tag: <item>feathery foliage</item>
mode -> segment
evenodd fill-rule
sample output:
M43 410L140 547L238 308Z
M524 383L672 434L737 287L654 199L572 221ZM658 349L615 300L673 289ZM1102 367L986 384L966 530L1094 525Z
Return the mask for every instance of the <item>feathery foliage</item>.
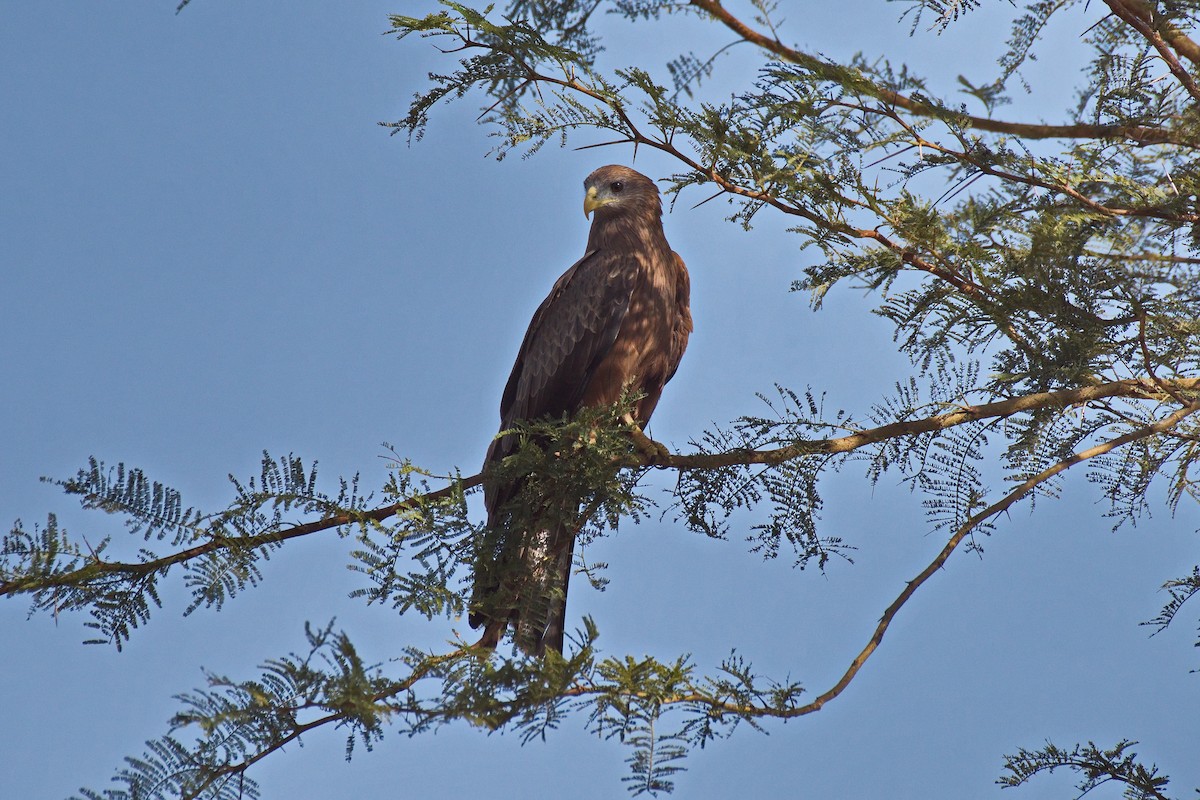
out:
M1138 760L1138 754L1129 750L1138 742L1123 740L1108 749L1102 749L1090 741L1087 745L1077 745L1068 752L1050 743L1035 752L1021 748L1017 754L1006 759L1005 769L1008 773L996 782L1006 788L1022 785L1039 773L1065 769L1075 772L1082 776L1076 787L1082 795L1105 783L1114 782L1123 785L1123 797L1127 800L1167 800L1163 791L1170 779L1159 774L1155 765L1147 767Z
M307 651L264 662L260 676L246 682L208 673L208 687L185 695L171 731L116 774L120 788L86 798L255 797L249 767L317 726L345 726L348 756L358 743L369 749L389 729L414 736L454 722L541 739L571 718L629 747L627 786L633 794L671 792L687 753L738 728L813 713L843 692L879 644L896 614L962 543L976 551L1018 501L1047 502L1070 490L1064 474L1080 464L1103 493L1118 527L1164 505L1171 513L1200 496L1200 157L1198 4L1141 0L1031 0L1014 14L1007 52L984 76L924 76L877 53L838 60L791 46L772 3L705 0L512 0L503 11L444 0L435 13L390 17L394 36L430 39L457 63L432 76L391 131L420 141L441 104L473 97L496 140L494 155L534 154L548 142L652 148L678 165L666 191L673 200L701 192L729 203L728 221L750 230L761 215L780 216L817 261L794 286L818 308L832 290L867 291L913 371L896 386L865 386L871 397L859 411L835 408L817 388L760 395L768 411L694 434L687 453L661 451L620 425L621 407L520 426L521 448L497 473L525 486L509 520L559 507L581 530L583 544L643 515L652 503L638 486L648 469L675 470L680 478L668 511L686 528L714 537L743 536L765 558L789 549L799 568L850 555L857 542L825 529L822 479L862 462L868 484L893 472L911 488L945 547L885 611L871 639L833 687L803 703L800 682L762 677L736 652L707 675L691 660L601 656L594 621L585 618L566 653L531 659L484 651L458 639L442 654L409 648L388 664L365 664L347 634L309 626ZM269 555L291 539L331 530L355 541L347 558L366 583L354 596L428 619L457 620L467 608L475 554L497 548L497 532L473 520L469 497L481 476L440 478L399 456L378 505L350 478L326 494L299 458L264 456L260 475L234 484L229 507L214 513L188 507L179 493L134 469L99 462L56 484L87 508L122 517L127 535L90 542L49 520L29 530L18 521L0 545L0 595L30 595L34 611L87 613L98 640L120 646L161 606L160 585L177 566L195 609L216 608L265 580ZM597 20L601 11L666 30L680 16L714 25L762 56L756 71L723 96L710 90L724 53L655 52L635 64L609 66ZM1036 57L1050 23L1071 14L1089 21L1082 33L1092 52L1069 108L1045 111L1061 123L998 117L1016 107L1009 84L1033 91L1023 70ZM1115 780L1130 798L1160 798L1167 781L1120 742L1114 748L1048 746L1008 757L1001 786L1017 786L1059 767L1079 772L1081 793ZM914 31L948 34L982 3L912 0L901 15ZM1171 598L1151 624L1166 629L1200 588L1199 568L1166 586ZM136 547L127 561L110 554Z

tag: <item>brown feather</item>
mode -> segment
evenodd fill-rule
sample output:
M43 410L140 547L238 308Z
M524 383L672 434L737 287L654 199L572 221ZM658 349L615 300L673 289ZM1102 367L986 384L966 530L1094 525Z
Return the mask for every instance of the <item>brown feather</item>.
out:
M519 421L573 414L581 408L616 403L628 389L642 394L635 416L644 427L657 405L662 389L676 372L692 329L689 301L690 281L684 262L668 245L662 226L662 209L657 186L648 178L624 166L605 166L590 174L584 185L609 202L597 207L583 258L564 273L535 313L519 351L501 402L501 431ZM489 525L501 535L499 553L481 553L477 576L470 625L485 628L481 644L496 646L510 622L516 626L518 646L539 655L547 646L562 651L565 622L566 591L570 575L575 531L557 526L534 532L504 531L503 506L516 495L519 486L484 483ZM516 448L515 436L497 437L489 448L485 467L510 455ZM506 598L497 604L497 573L510 570L515 574L504 576Z

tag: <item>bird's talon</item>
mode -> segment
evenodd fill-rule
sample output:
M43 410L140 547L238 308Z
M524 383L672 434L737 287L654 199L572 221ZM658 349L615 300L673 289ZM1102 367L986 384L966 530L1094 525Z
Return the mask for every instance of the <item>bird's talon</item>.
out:
M636 447L646 459L649 466L665 461L671 454L668 448L661 443L654 440L647 436L629 414L624 414L623 420L629 427L630 435Z
M643 451L648 459L650 465L663 463L669 458L671 454L668 448L664 445L647 437Z

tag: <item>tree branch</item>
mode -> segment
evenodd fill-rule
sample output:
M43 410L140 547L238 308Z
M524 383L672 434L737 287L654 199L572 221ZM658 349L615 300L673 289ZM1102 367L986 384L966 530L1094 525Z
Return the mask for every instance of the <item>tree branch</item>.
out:
M974 515L960 526L933 560L912 580L906 583L905 588L885 610L868 643L853 660L843 675L833 686L806 705L785 709L762 706L744 706L718 701L701 693L693 693L666 700L663 704L696 704L709 705L722 711L746 716L769 717L788 719L817 712L846 689L881 643L890 625L900 610L926 581L941 569L962 540L984 521L1005 511L1039 485L1077 464L1108 453L1132 442L1169 431L1184 419L1200 410L1200 398L1178 409L1163 419L1098 445L1075 453L1031 477L996 502ZM577 695L594 693L600 690L589 688L567 694Z
M1135 441L1166 432L1200 409L1199 398L1157 421L1095 446L1077 452L1029 478L999 500L971 517L958 528L935 557L900 593L886 609L867 643L834 685L804 706L785 707L763 704L740 704L731 702L693 685L685 692L656 700L660 706L689 705L748 718L759 717L788 719L815 713L845 691L880 645L888 629L901 609L936 572L941 569L964 538L989 518L1004 512L1039 485L1072 467ZM348 722L355 716L347 710L336 710L329 714L296 726L286 735L239 762L217 766L205 776L192 797L196 797L223 777L241 775L254 764L315 728ZM427 718L446 715L438 709L407 705L399 709L385 701L412 688L438 666L467 657L478 657L483 653L476 647L468 645L444 654L429 656L414 666L410 675L371 697L373 703L385 703L384 711L414 714ZM562 697L584 697L610 694L621 687L587 680L570 686L561 692ZM1090 389L1109 392L1101 396L1114 396L1116 386L1121 385L1141 396L1146 390L1134 381L1123 381ZM979 407L995 410L1014 407L1036 395ZM1040 397L1055 396L1056 401L1063 401L1069 395L1081 396L1089 390L1076 390L1072 392L1049 393ZM518 712L524 702L519 691L509 704ZM1200 388L1200 380L1183 381L1193 390ZM934 419L948 420L956 415L943 415ZM396 506L418 502L414 498Z
M1154 21L1154 15L1151 9L1129 0L1104 0L1112 12L1142 35L1155 49L1178 81L1194 100L1200 101L1200 87L1179 60L1175 52L1159 32ZM1182 39L1194 46L1184 35Z
M136 579L155 572L166 572L173 566L233 546L243 550L250 550L319 532L348 525L382 521L405 511L416 509L425 504L451 497L456 490L465 491L482 484L482 474L458 480L443 488L408 498L399 502L360 513L331 515L322 519L256 535L243 537L214 536L205 543L161 557L142 562L121 562L107 561L97 558L79 569L41 578L21 577L0 582L0 597L36 592L60 587L75 586L112 577Z
M342 724L352 716L349 712L340 710L304 723L299 723L287 734L239 762L225 763L208 771L192 791L182 796L182 800L194 800L202 796L212 786L224 778L243 775L250 767L311 731L329 724ZM436 667L467 655L477 656L478 652L470 647L464 647L446 654L431 656L416 665L410 675L388 687L386 691L376 694L371 700L376 703L383 703L401 693L409 690L422 680ZM407 706L400 708L389 705L385 707L390 714L399 711L410 714L417 714L427 717L437 716L435 711Z
M1194 224L1200 222L1200 215L1194 213L1186 214L1168 213L1153 207L1109 206L1093 199L1073 187L1065 180L1056 182L1029 175L1024 175L998 169L970 152L964 142L964 149L960 151L924 138L898 115L889 110L859 107L861 110L886 116L904 128L918 146L941 153L973 167L983 173L1003 180L1066 195L1085 207L1100 214L1117 217L1143 217L1173 222Z
M1112 397L1139 399L1156 399L1164 397L1164 392L1151 381L1140 379L1127 379L1075 389L1038 393L962 408L953 412L916 420L897 422L842 437L817 440L803 440L780 448L768 450L735 450L717 454L671 455L658 461L654 466L685 470L757 464L774 465L805 455L845 453L885 440L942 430L983 419L1010 416L1014 414L1050 408L1065 408ZM1175 391L1200 391L1200 377L1168 382Z
M836 684L809 704L796 710L791 716L817 711L827 702L836 697L846 688L879 645L891 623L901 608L930 577L941 568L963 539L982 522L1009 509L1012 505L1042 483L1075 465L1104 454L1132 442L1167 431L1190 415L1200 411L1200 400L1195 400L1159 421L1101 444L1076 453L1031 477L999 500L970 518L953 534L939 553L905 588L885 611L869 642L852 662L847 670Z
M1165 398L1168 390L1173 394L1200 391L1200 378L1169 380L1128 379L1074 389L1037 393L991 402L921 419L900 421L836 438L797 441L783 447L764 450L737 449L720 453L673 454L660 444L651 442L648 451L629 456L620 466L633 468L651 466L661 469L693 470L755 465L775 466L799 457L847 453L869 445L896 438L934 432L980 420L1051 408L1065 408L1114 397L1145 400ZM252 549L348 525L382 521L401 513L483 484L483 474L476 474L439 489L359 514L341 514L263 534L241 538L216 537L200 545L144 562L122 562L95 560L78 569L43 577L20 577L0 582L0 596L12 596L113 578L137 579L154 572L166 572L170 567L227 548Z
M1115 0L1115 2L1108 2L1109 6L1119 5L1125 12L1143 24L1152 25L1166 43L1170 45L1177 53L1193 63L1200 64L1200 45L1160 16L1157 20L1153 9L1142 0Z
M860 75L855 75L852 83L866 94L920 116L938 118L953 117L959 124L982 131L1013 135L1031 139L1127 139L1140 145L1173 144L1190 147L1200 146L1177 132L1165 128L1136 125L1062 124L1055 125L1009 122L971 115L923 101L915 100L898 92L882 87ZM790 63L798 64L821 74L845 69L785 45L775 37L766 35L750 27L723 7L718 0L688 0L690 5L707 13L743 39Z

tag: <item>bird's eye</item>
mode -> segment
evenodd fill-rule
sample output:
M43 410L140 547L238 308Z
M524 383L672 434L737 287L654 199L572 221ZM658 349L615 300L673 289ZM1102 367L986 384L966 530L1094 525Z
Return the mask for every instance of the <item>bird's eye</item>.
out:
M611 184L611 188L614 193L619 193L623 190L624 186L623 181L616 181Z

